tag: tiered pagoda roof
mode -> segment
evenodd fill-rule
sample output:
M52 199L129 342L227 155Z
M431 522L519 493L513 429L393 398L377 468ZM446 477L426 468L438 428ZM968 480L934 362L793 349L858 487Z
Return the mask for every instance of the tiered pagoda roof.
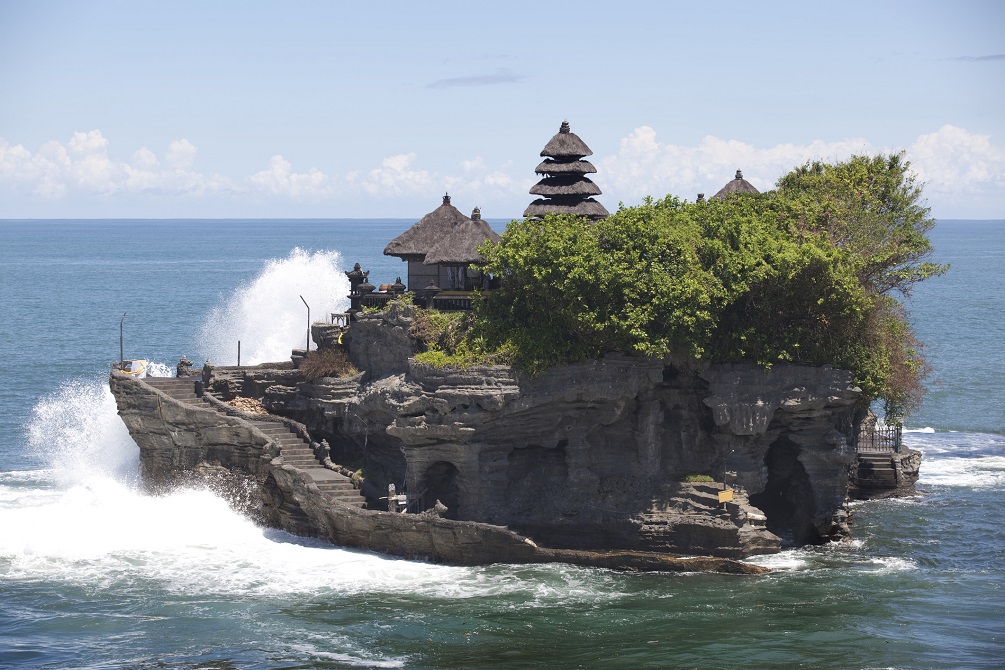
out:
M582 158L592 155L592 151L577 135L571 132L568 122L563 120L559 131L546 145L540 155L547 158L536 167L535 172L545 176L530 190L530 194L544 196L533 201L524 213L524 217L541 217L549 213L570 214L585 216L596 220L607 217L609 213L606 208L592 197L602 193L598 186L584 175L596 172L596 167Z

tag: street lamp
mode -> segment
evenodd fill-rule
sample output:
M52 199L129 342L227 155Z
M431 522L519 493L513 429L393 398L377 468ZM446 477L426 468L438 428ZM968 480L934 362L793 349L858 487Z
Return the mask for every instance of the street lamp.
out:
M120 355L119 368L121 371L122 367L124 358L123 331L123 324L127 311L124 312L120 321Z
M311 325L310 316L310 308L301 294L300 298L307 308L307 334L306 351L309 352L310 348L310 329Z

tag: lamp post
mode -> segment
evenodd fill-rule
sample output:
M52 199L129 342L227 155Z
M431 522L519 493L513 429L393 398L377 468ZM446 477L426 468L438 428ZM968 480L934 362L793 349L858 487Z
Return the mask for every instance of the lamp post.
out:
M120 320L120 354L119 369L121 370L123 365L124 357L124 348L123 325L124 319L126 315L127 311L124 311L122 316Z
M310 329L311 325L310 318L310 308L301 294L300 298L307 308L307 332L306 351L309 352L310 348Z

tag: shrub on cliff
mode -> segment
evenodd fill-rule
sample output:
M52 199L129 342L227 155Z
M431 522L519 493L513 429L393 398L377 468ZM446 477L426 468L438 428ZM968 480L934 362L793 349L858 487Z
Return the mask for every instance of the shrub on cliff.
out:
M928 261L933 248L927 234L936 223L923 203L922 190L902 152L887 155L855 156L841 163L808 162L779 179L773 206L794 237L822 235L835 247L847 253L857 279L868 295L869 305L859 337L846 346L834 363L856 372L857 379L869 398L883 398L888 419L899 420L919 405L924 391L922 382L930 370L921 346L910 327L903 301L916 283L944 273L949 267Z
M355 375L359 372L349 361L344 350L327 348L310 351L299 366L299 370L306 381L313 381L326 377L345 377Z
M437 368L469 368L476 365L490 365L511 362L505 349L496 349L485 346L483 338L479 338L471 331L472 317L470 313L462 312L447 312L430 309L415 308L409 332L409 336L422 343L424 350L415 355L415 361Z
M913 284L945 269L923 260L931 250L926 234L933 223L919 203L920 192L901 156L857 157L839 165L807 164L779 180L779 190L765 194L730 197L724 201L687 203L671 196L620 209L596 224L577 217L557 216L512 222L498 244L481 247L487 271L501 279L501 287L476 303L475 318L466 338L478 338L486 348L506 348L518 366L536 373L560 363L601 356L608 351L636 352L652 356L685 355L714 361L751 361L767 366L780 361L814 364L830 363L853 372L867 399L884 398L889 416L899 418L918 401L926 367L897 296L907 294Z

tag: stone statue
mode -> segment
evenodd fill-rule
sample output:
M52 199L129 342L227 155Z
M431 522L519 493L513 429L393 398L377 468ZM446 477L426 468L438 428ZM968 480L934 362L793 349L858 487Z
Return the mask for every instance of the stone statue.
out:
M209 388L209 382L212 376L214 366L209 359L206 359L203 366L201 375L204 388Z
M192 370L193 364L187 357L183 355L176 366L176 378L183 378L195 375Z
M330 459L330 446L327 440L323 439L315 450L315 456L321 463L327 467L331 467L333 465Z

